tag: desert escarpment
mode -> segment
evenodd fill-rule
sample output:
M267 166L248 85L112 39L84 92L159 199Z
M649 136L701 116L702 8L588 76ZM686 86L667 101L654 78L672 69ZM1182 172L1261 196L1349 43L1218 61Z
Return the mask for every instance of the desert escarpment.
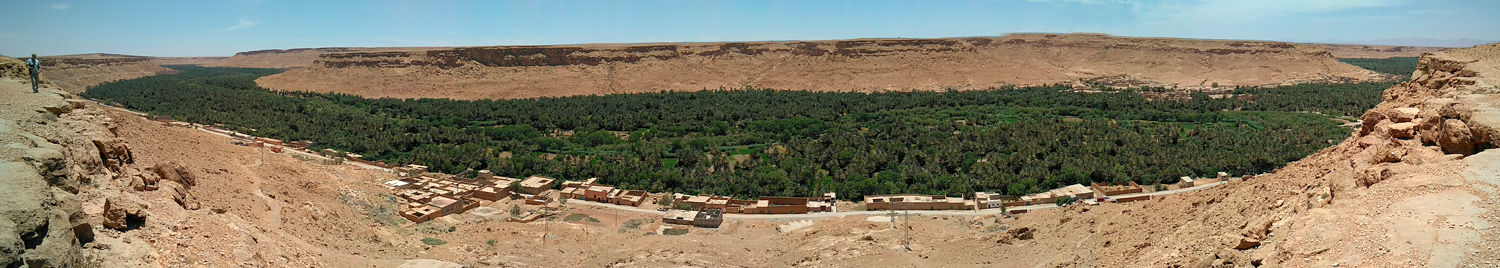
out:
M393 51L418 50L426 48L367 48L337 47L335 48L314 48L280 49L261 50L236 53L234 56L203 64L206 67L229 67L289 69L307 67L322 54L330 53L376 51Z
M150 57L150 60L157 65L204 65L228 58L229 57Z
M1452 48L1436 47L1392 46L1374 45L1343 44L1316 44L1326 49L1336 58L1366 58L1377 59L1397 57L1419 57L1427 53L1432 53L1439 52L1451 49Z
M1328 51L1313 45L1273 42L1114 37L1096 34L1014 34L1001 37L716 43L608 44L541 46L469 47L419 50L328 53L320 55L311 66L262 78L256 82L264 87L282 90L349 93L370 97L484 99L504 99L598 94L686 91L747 86L791 90L844 91L929 90L980 88L1002 85L1069 83L1082 79L1123 75L1150 85L1188 87L1277 85L1282 84L1383 80L1389 77L1337 62Z
M50 81L67 92L74 93L80 93L93 86L108 82L131 79L173 72L172 70L159 66L148 57L108 54L83 54L79 55L71 55L40 57L42 71Z

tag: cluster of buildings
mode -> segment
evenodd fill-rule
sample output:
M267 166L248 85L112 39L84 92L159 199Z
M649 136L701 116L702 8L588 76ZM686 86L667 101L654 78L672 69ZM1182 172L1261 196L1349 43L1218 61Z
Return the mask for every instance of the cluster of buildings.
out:
M691 195L675 194L671 197L677 202L684 204L696 211L709 210L717 210L726 213L751 214L802 214L816 212L834 212L835 193L827 193L821 197L761 197L755 200L746 200L734 199L728 196L706 195Z
M495 176L487 170L481 170L472 178L449 175L435 177L424 174L426 166L408 165L399 169L420 175L386 182L384 184L393 190L395 195L407 200L398 207L398 214L412 222L419 223L447 215L462 213L479 206L482 201L497 201L511 196L512 190L509 186L517 179Z
M561 185L560 198L571 199L577 199L603 203L609 203L619 205L636 207L645 202L650 197L647 192L640 190L630 190L618 189L613 186L601 184L597 184L597 178L591 178L584 181L566 181Z

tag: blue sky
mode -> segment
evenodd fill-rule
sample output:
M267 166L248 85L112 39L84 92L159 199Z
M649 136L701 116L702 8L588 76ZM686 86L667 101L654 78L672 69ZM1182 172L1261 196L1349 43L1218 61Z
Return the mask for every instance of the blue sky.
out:
M1386 39L1409 38L1500 40L1500 0L1218 0L960 1L865 0L853 1L301 1L275 0L181 1L124 1L32 0L8 3L0 11L0 54L16 56L34 53L42 55L109 53L157 56L225 56L248 50L324 47L532 45L557 44L850 39L855 38L995 36L1011 32L1089 32L1128 36L1271 40L1306 42L1361 42Z

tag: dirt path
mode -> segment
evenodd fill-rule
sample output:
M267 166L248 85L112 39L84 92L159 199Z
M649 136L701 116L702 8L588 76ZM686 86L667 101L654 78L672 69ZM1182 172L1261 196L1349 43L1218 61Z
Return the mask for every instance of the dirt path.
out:
M402 264L405 260L380 260L334 252L315 246L298 237L292 235L284 231L281 226L282 218L282 208L280 202L274 198L264 193L262 189L264 181L261 177L252 167L258 167L264 163L260 155L246 155L254 160L254 164L240 165L240 169L251 177L254 195L265 200L270 210L263 224L270 230L280 236L286 241L290 241L304 250L317 253L331 263L346 267L396 267Z

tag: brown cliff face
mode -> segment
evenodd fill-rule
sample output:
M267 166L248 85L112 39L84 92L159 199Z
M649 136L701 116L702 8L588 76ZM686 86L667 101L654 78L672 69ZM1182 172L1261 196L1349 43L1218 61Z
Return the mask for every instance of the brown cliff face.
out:
M1390 78L1335 61L1327 51L1317 46L1275 42L1116 37L1096 34L1016 34L999 37L764 42L475 47L416 50L351 52L320 54L310 67L258 79L263 87L285 90L351 93L370 97L492 99L694 90L749 87L826 91L856 91L972 89L1011 84L1023 85L1063 83L1104 76L1124 76L1147 84L1198 87L1318 82L1380 80Z
M1432 47L1392 46L1368 45L1338 44L1316 44L1326 49L1337 58L1375 58L1408 57L1419 57L1426 53L1433 53L1448 50L1451 48Z
M203 64L206 67L233 67L290 69L307 67L322 54L333 53L375 51L390 51L423 50L430 48L300 48L281 50L277 49L240 52L231 57Z
M43 76L62 89L71 93L80 93L90 87L107 82L130 79L161 74L172 73L172 70L162 67L151 61L149 57L109 54L84 54L82 55L73 55L40 57Z
M221 60L229 58L227 57L150 57L149 59L154 63L158 65L203 65L212 63Z

